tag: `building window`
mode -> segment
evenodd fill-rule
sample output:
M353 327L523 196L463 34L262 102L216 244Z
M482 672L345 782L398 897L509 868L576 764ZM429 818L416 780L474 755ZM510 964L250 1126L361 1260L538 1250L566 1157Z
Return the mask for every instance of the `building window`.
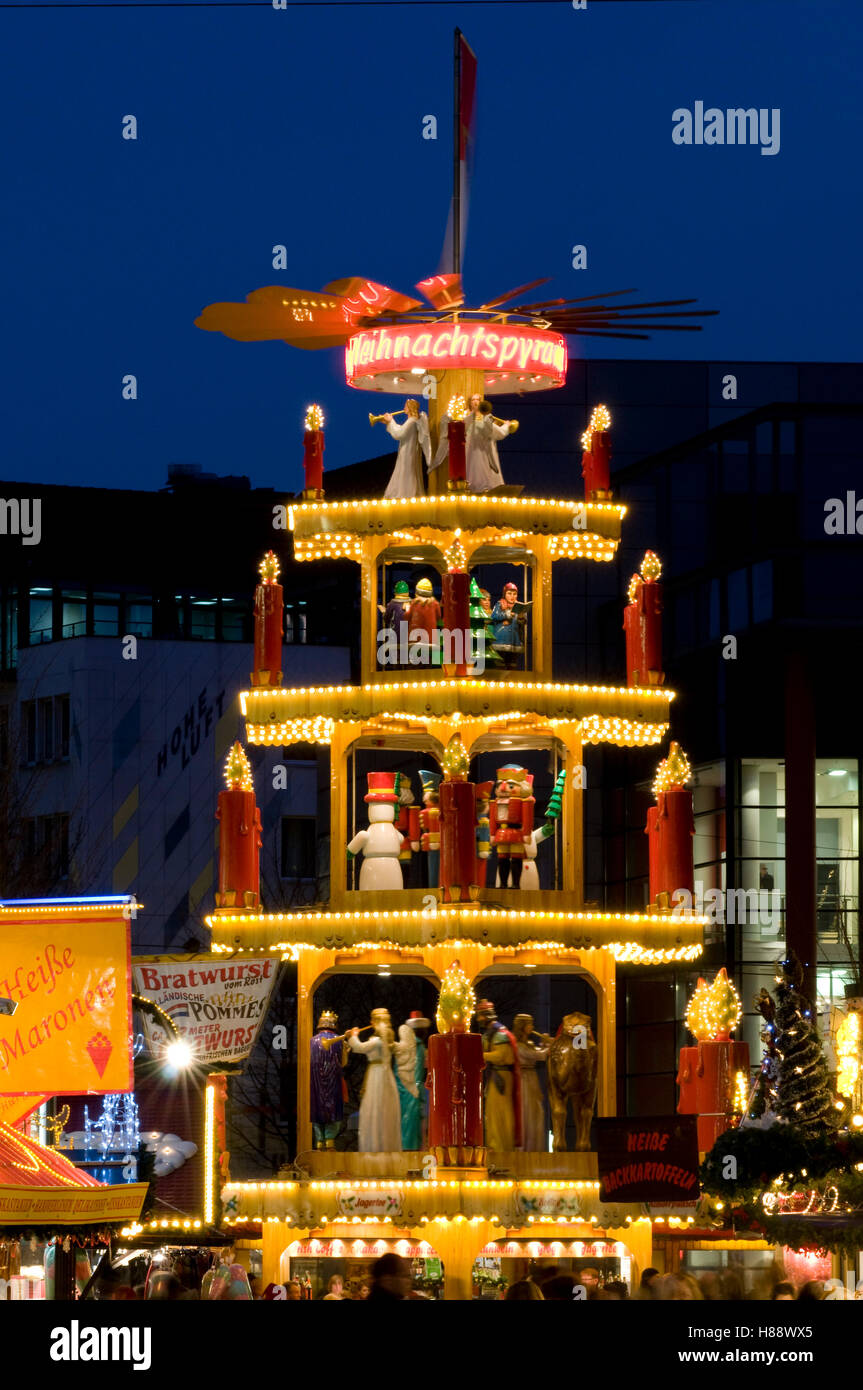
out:
M52 592L50 588L39 587L30 589L30 600L29 639L30 645L38 645L53 639Z
M119 593L95 593L93 597L93 633L97 636L119 636L119 613L120 597Z
M784 941L785 892L785 765L782 759L743 759L739 765L738 792L735 821L737 855L734 882L726 897L726 921L737 928L744 960L774 960L777 947Z
M281 818L280 876L285 879L302 879L311 880L315 878L316 864L316 818L307 816L286 816Z
M221 598L219 606L221 629L221 640L229 642L240 642L246 639L246 617L249 605L241 600Z
M214 641L216 634L216 619L217 599L192 596L190 600L190 635L192 639Z
M86 635L86 620L87 612L86 593L82 591L64 591L62 593L62 635L64 639L77 637Z
M135 600L127 603L126 618L126 634L144 638L151 638L153 634L153 606L152 601Z
M29 868L35 873L37 882L49 886L58 880L66 879L69 874L69 818L66 813L25 819L23 823L24 848Z
M23 702L21 706L25 748L25 763L31 765L50 762L59 759L69 759L70 721L69 695L59 695L36 700Z
M856 759L817 759L816 764L816 920L819 960L853 968L857 957L859 909L859 767Z

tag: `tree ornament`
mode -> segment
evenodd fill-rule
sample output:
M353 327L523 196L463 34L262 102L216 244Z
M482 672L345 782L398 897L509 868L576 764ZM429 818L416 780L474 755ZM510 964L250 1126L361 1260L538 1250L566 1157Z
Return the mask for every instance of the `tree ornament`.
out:
M741 1001L732 982L728 980L724 966L709 985L703 978L699 978L695 991L688 1004L685 1016L686 1026L698 1041L718 1041L729 1034L738 1024L742 1015Z
M476 1000L475 991L456 959L447 969L442 980L436 1016L437 1031L442 1034L453 1032L467 1032L475 1009Z
M776 1093L775 1108L778 1119L784 1120L806 1134L817 1134L837 1127L840 1117L835 1109L829 1086L828 1070L810 1001L801 992L802 966L792 950L786 959L780 962L776 990L775 1041L777 1060L775 1084Z
M229 752L225 769L225 777L228 788L232 790L239 789L246 791L253 791L253 784L250 763L240 743L236 741Z

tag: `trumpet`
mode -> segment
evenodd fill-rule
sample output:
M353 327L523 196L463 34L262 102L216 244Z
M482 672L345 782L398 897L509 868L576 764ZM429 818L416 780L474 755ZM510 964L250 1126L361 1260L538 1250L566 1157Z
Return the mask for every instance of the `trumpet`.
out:
M369 413L369 423L371 427L376 423L381 422L385 420L385 414L380 414L376 415ZM406 409L386 413L388 413L394 417L400 415L407 414Z
M330 1039L321 1039L321 1046L328 1051L330 1047L339 1042L345 1041L353 1030L349 1030L341 1035ZM361 1033L374 1030L375 1025L370 1024L359 1029L358 1032Z

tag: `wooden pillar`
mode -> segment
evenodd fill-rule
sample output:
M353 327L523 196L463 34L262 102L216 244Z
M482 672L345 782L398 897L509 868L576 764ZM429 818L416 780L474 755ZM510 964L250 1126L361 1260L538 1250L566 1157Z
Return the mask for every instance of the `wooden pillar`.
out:
M314 1032L313 1005L315 984L320 972L320 962L316 951L308 949L299 951L297 982L297 1153L305 1154L313 1148L313 1135L310 1114L310 1091L311 1087L310 1064L310 1044Z
M609 952L600 951L596 975L601 987L598 996L598 1025L599 1065L597 1091L597 1112L599 1116L614 1116L616 1112L616 962Z
M574 724L561 727L558 732L564 743L566 751L565 763L566 775L563 792L562 837L562 889L575 895L579 908L584 901L583 864L583 800L582 745L579 726Z
M375 680L377 673L377 648L378 632L383 623L378 608L378 558L387 545L387 538L369 537L363 541L363 557L361 563L361 633L360 654L361 682L366 683Z
M637 1291L644 1270L653 1266L653 1230L650 1218L640 1217L628 1227L625 1232L620 1233L619 1237L630 1252L634 1263L632 1274L632 1292ZM610 1240L613 1234L619 1233L615 1232L607 1236Z
M330 908L338 911L343 904L347 885L347 844L350 838L348 831L348 812L347 799L350 791L347 778L347 751L353 736L349 725L336 723L333 729L330 746Z
M814 699L804 653L798 649L788 653L786 668L785 700L786 905L786 946L795 951L803 966L803 991L814 1004L816 997L815 757L816 751Z
M489 1241L500 1237L500 1228L493 1226L490 1221L450 1220L433 1221L410 1232L414 1240L428 1242L442 1261L444 1270L444 1301L470 1301L472 1296L472 1272L474 1263L480 1252Z
M547 538L537 535L531 539L534 552L533 575L532 632L532 670L535 680L550 680L552 675L552 562L549 555Z

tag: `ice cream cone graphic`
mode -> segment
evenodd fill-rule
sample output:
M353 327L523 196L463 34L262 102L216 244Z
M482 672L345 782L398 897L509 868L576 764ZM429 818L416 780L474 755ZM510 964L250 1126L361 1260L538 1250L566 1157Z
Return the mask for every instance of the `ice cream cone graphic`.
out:
M90 1039L86 1045L86 1049L101 1079L107 1066L113 1048L109 1038L103 1033L97 1032Z

